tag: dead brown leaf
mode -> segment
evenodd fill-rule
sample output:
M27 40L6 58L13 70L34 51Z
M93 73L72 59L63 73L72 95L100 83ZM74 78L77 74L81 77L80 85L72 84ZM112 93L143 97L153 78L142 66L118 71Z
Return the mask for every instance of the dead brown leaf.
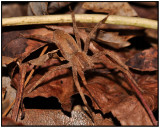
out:
M17 60L15 59L17 58L6 57L8 56L2 56L2 65L5 65L3 64L7 65Z
M158 18L158 14L157 7L156 6L152 7L147 6L149 7L137 6L133 4L132 5L131 7L137 12L138 16L145 18L157 20Z
M122 125L129 125L136 126L134 125L143 126L152 126L152 123L147 113L143 107L137 99L136 97L132 96L130 96L125 99L114 108L112 110L112 114L120 121Z
M2 126L23 126L23 124L22 123L18 123L12 120L11 118L7 117L3 117L2 120Z
M156 39L158 39L158 31L153 29L146 29L145 32L149 38L150 37Z
M133 8L127 3L129 2L86 2L83 4L83 8L87 9L88 10L93 10L95 12L103 12L108 13L113 15L128 16L137 16L137 14Z
M134 70L145 71L156 71L157 69L157 62L158 64L157 59L158 54L157 56L157 50L153 48L149 48L151 49L148 49L136 54L127 61L126 64L131 68L136 69Z
M139 5L150 6L156 6L157 4L157 2L150 2L152 1L147 2L143 2L137 1L139 2L133 2Z
M48 2L29 2L28 7L28 8L27 12L29 16L35 15L39 16L37 15L47 15L48 14L47 10L48 4Z
M110 32L100 31L96 39L99 41L101 41L101 42L110 46L117 49L122 48L129 46L130 46L130 42L126 41L128 40L133 37L134 37L134 35L126 36L120 36L118 32Z
M64 110L69 111L71 110L71 104L70 97L77 92L75 88L74 88L72 76L71 71L70 73L68 69L63 69L65 70L59 70L54 72L48 77L44 80L40 87L39 87L30 93L29 94L25 93L24 96L27 97L34 97L38 96L47 97L47 98L52 96L57 97L60 102L61 103ZM34 76L29 83L30 84L26 87L25 92L32 87L32 86L41 76L42 75L38 74ZM52 65L51 67L47 69L49 70L54 67ZM44 73L44 70L42 70L42 73ZM56 64L55 62L54 64Z
M154 111L157 109L158 105L157 102L158 104L158 83L150 83L152 84L141 85L141 87L144 91L143 95L147 103L153 112Z
M114 80L113 76L109 75L106 75L107 78L101 76L95 76L91 79L88 82L87 88L90 92L92 97L91 97L93 105L95 109L99 109L104 113L102 114L108 113L118 104L125 98L129 96L128 95L123 88L119 86L118 81L117 84ZM98 107L96 103L95 105L95 100L97 102L99 106ZM103 84L102 82L103 80ZM87 95L87 92L86 93Z
M12 2L14 3L6 4L2 4L2 17L4 18L13 17L26 16L27 14L27 10L26 12L27 8L27 5L23 3L23 4Z
M52 32L44 28L39 28L41 29L37 29L23 30L17 31L3 32L2 35L2 55L6 57L10 57L10 61L7 61L4 57L3 62L5 63L9 63L13 61L11 60L16 60L17 58L21 58L22 60L28 56L33 52L42 47L46 44L39 41L27 39L23 37L22 36L22 35L31 34L37 33L42 35L46 35L50 37L52 37Z
M82 8L82 6L84 2L79 2L75 8L74 9L74 13L77 14L81 14L85 13L86 9Z
M104 120L103 117L99 114L94 114L95 120L95 122L93 123L86 113L82 110L80 106L75 106L71 113L71 117L70 117L65 114L60 110L59 109L57 110L36 109L25 109L25 115L26 115L24 120L21 120L19 115L19 120L17 120L27 126L35 125L46 126L81 126L112 126L114 125L111 119L105 118Z
M147 102L147 103L151 109L152 111L153 109L153 111L157 109L158 103L157 105L158 101L157 103L158 99L158 79L156 74L148 74L146 73L143 75L136 74L135 78L136 76L137 78L136 77L137 81L137 82L144 91L143 94L144 97Z
M51 2L48 7L48 11L49 13L53 13L57 11L70 4L72 2Z

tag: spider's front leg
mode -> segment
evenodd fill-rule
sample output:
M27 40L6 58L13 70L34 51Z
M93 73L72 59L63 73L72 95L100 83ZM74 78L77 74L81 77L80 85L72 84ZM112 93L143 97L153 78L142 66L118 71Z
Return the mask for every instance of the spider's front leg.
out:
M73 11L71 9L70 7L70 10L72 15L73 25L73 29L76 39L77 44L80 49L81 49L81 43L79 34L78 30L75 19L75 15Z
M97 30L100 26L102 24L106 21L109 15L109 13L105 18L98 23L96 25L92 30L87 37L84 47L84 52L87 54L89 48L91 37L92 39L93 35Z
M96 99L93 97L91 93L87 87L87 83L86 79L84 75L84 72L80 69L78 69L78 73L80 76L85 87L92 98L99 108L101 109L101 108L98 103Z
M68 68L72 65L69 63L65 64L62 65L58 66L57 66L53 68L44 75L31 87L27 92L28 93L32 92L39 84L43 82L43 80L47 77L53 72L57 70L64 69L64 68Z
M72 70L73 74L73 78L75 85L77 89L80 94L81 97L84 104L87 108L93 122L94 122L94 120L93 116L92 111L87 102L83 92L81 88L78 80L78 75L77 70L73 65Z

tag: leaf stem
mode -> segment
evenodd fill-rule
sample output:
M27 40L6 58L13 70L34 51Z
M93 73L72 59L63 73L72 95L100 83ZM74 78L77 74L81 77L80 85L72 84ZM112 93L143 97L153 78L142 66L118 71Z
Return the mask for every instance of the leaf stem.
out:
M30 16L16 17L6 18L2 18L2 26L9 26L24 25L41 24L45 24L62 23L71 23L72 21L71 15L69 14L62 14L60 15L53 15L35 16ZM124 16L110 15L105 23L110 24L122 25L126 25L142 27L147 28L158 29L158 22L157 20L153 20L144 18L136 17L130 17ZM97 23L99 22L106 17L106 15L98 14L76 14L75 16L76 22L87 23Z

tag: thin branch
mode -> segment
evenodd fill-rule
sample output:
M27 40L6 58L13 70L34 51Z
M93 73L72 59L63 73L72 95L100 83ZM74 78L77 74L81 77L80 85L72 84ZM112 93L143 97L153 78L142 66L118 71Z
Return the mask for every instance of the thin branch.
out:
M10 26L23 25L40 24L45 24L62 23L72 23L72 19L70 14L65 14L61 15L52 15L36 16L32 16L16 17L6 18L2 18L2 26ZM119 16L115 15L110 15L105 23L109 24L126 25L142 27L147 28L157 29L158 27L158 21L144 18L136 17ZM98 14L75 14L76 22L87 23L97 23L99 22L106 17L106 15Z
M24 83L26 72L26 65L24 64L25 65L21 64L19 66L19 71L20 69L19 73L20 79L19 85L17 91L15 102L15 104L12 110L12 113L11 118L15 121L17 121L18 114L21 101L23 94L24 87Z

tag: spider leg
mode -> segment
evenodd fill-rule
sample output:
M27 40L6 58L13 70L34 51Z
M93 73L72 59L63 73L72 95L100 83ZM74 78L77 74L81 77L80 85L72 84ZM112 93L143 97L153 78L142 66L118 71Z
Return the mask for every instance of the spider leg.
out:
M85 78L84 73L82 70L78 70L78 74L79 74L85 87L95 102L100 109L101 109L101 108L96 100L91 94L88 88L87 87L87 82Z
M79 34L78 30L75 19L75 15L73 11L71 9L70 7L70 9L72 16L73 25L73 29L76 39L76 41L80 49L81 49L81 43Z
M93 114L92 116L92 111L87 102L83 92L78 81L78 77L76 68L73 67L72 69L73 75L73 79L75 83L77 89L80 94L81 97L84 104L87 108L91 117L91 118L94 123Z
M65 64L64 64L53 68L40 78L28 91L28 93L32 92L41 82L53 72L57 70L58 70L70 67L72 65L69 63Z
M90 42L91 39L96 30L98 29L100 25L106 21L109 15L108 14L105 18L98 23L96 25L92 30L87 37L84 47L84 52L87 53L88 51L89 46Z

